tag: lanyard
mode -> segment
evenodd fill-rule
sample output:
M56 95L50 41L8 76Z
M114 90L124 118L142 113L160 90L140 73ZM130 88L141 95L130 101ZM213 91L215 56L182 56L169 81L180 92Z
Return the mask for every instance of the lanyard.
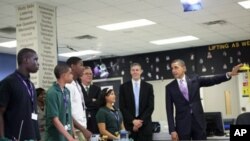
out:
M68 123L69 119L68 118L69 114L68 113L68 107L69 99L69 95L62 90L60 91L62 91L64 106L64 108L66 112L66 123Z
M110 111L112 114L112 116L113 114L115 118L117 122L118 131L120 128L119 123L120 119L119 114L117 110L113 111L111 109Z
M67 111L68 107L68 101L69 99L67 94L63 92L65 91L62 90L63 97L64 107L65 111L69 112Z
M76 81L74 80L75 85L77 88L77 89L81 96L83 108L84 110L87 109L84 98L80 84Z
M32 111L34 111L34 91L32 83L29 81L29 85L27 82L28 81L26 81L18 74L16 74L20 80L24 85L26 89L27 90L30 97L30 98L32 105Z

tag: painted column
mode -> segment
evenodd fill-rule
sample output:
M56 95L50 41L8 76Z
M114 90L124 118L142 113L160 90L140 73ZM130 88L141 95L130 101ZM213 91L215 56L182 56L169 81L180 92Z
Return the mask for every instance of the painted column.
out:
M28 4L22 5L16 7L17 15L16 35L17 39L17 52L23 48L31 48L37 52L39 59L39 63L40 65L39 70L36 74L32 74L31 77L32 82L34 83L36 88L41 87L46 89L51 86L52 82L56 80L55 79L53 71L58 61L57 56L57 42L56 11L56 7L45 4L39 3L32 3Z

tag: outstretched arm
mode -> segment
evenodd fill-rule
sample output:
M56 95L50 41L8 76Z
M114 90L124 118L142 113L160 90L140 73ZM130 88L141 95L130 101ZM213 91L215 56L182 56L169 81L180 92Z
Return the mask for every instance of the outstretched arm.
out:
M234 76L238 75L238 72L241 66L242 68L243 64L239 64L235 66L234 66L231 72L228 72L227 75L231 77Z

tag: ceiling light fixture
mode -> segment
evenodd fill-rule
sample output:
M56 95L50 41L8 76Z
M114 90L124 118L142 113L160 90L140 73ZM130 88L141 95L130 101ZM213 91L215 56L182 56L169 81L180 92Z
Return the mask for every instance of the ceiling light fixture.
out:
M150 25L156 24L155 22L145 19L138 19L140 20L136 20L124 22L111 24L98 26L96 27L102 29L109 31L112 31L126 29L132 28L145 26Z
M195 40L198 40L199 38L192 36L181 36L183 37L178 37L166 39L151 41L150 42L150 43L158 45L170 44L175 43L183 42Z
M15 40L11 41L5 42L0 43L0 47L13 48L17 46L17 41Z
M246 0L248 1L242 1L237 3L240 5L244 8L246 9L250 9L250 0Z
M182 5L184 10L184 12L195 11L201 10L202 8L202 0L181 0Z
M58 55L60 56L67 57L78 56L82 56L96 54L102 53L100 51L90 50L85 50L83 51L72 52L66 53L62 53Z

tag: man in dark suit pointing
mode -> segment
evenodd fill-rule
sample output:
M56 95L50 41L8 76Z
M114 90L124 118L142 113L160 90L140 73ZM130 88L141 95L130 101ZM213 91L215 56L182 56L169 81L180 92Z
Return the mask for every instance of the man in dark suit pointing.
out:
M154 98L153 89L152 85L142 80L141 79L142 70L141 65L137 63L133 63L130 67L130 71L132 78L133 79L125 83L120 86L119 101L119 106L124 118L124 122L126 129L130 131L131 133L131 138L132 138L136 141L152 141L152 121L151 116L153 112L154 108Z
M206 122L204 116L204 112L202 107L200 95L200 90L199 92L200 87L205 87L214 85L226 81L230 80L232 76L238 75L238 71L242 64L235 66L232 71L224 74L221 74L208 77L202 77L196 75L192 77L185 75L186 67L184 61L179 59L176 59L171 63L172 73L175 79L170 83L166 87L166 106L169 129L169 132L171 135L172 140L206 140ZM174 121L173 111L175 105L175 111L176 115Z

